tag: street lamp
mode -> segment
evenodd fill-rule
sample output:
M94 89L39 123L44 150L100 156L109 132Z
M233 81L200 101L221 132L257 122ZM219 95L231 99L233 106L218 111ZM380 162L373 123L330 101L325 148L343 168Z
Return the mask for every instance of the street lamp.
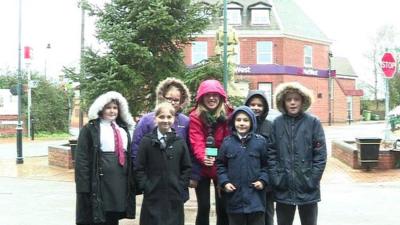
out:
M331 60L333 56L332 52L329 49L328 56L328 109L329 113L328 124L330 127L332 124L332 111L333 105L332 107L333 97L333 86L332 73L332 69Z
M22 98L21 97L21 86L22 81L21 68L21 40L22 20L22 0L19 0L19 9L18 34L18 83L17 87L18 101L18 121L16 129L17 143L17 154L16 163L19 164L23 164L22 143L22 130L23 130L21 122L21 102Z
M223 57L224 71L223 82L225 91L227 92L228 74L227 55L227 39L228 41L227 32L227 0L224 0L223 5L223 12L224 16L223 19L224 23L223 31L224 37L223 41L224 51Z
M51 50L51 45L49 42L46 46L46 53L45 58L44 73L44 77L46 81L47 78L47 60L49 52L50 48Z

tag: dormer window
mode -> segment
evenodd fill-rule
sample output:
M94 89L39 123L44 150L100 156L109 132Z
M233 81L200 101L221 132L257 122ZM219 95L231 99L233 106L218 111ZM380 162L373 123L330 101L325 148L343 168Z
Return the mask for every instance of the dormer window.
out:
M240 5L236 3L231 3L227 5L227 21L229 25L241 25L242 15L242 11L243 7Z
M263 3L259 3L255 5L249 7L251 14L251 24L254 25L268 25L270 24L271 8L272 6L268 4Z

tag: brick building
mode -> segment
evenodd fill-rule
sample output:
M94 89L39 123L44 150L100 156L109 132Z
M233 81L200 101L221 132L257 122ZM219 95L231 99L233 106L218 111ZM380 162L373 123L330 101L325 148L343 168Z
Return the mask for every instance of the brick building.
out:
M235 81L245 95L249 89L262 89L266 91L269 99L270 105L274 105L273 99L274 91L277 85L284 82L297 81L313 90L315 102L309 111L316 115L326 124L331 117L331 122L345 122L349 120L360 120L360 98L363 94L361 90L356 90L355 86L357 77L347 59L338 57L332 57L330 50L331 41L305 14L293 0L242 0L228 1L228 23L233 29L237 36L238 41L233 45L236 55L231 58L236 65L235 74ZM206 31L196 36L196 40L184 50L186 65L193 65L215 54L217 41L216 35L222 22L215 19ZM206 4L217 1L214 0L202 0ZM329 90L331 90L331 99L329 97ZM228 42L232 42L231 37Z
M9 89L0 89L0 136L6 136L15 134L18 120L18 97L12 95Z

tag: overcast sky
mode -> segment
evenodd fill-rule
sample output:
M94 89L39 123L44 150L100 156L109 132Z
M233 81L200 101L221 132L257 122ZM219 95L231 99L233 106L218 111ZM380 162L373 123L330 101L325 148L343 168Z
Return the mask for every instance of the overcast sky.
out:
M372 74L367 68L368 62L363 55L367 52L371 45L370 40L374 35L379 27L386 25L393 25L400 31L399 15L400 1L394 0L366 1L336 0L294 0L333 42L332 47L334 56L341 56L349 58L360 79L366 80L371 79ZM31 46L33 50L33 59L31 65L33 69L44 72L46 63L47 74L56 77L62 66L76 66L79 60L80 42L80 26L81 22L80 11L75 0L22 0L22 46ZM0 0L0 69L16 69L18 56L18 0ZM94 43L92 20L87 18L87 26L86 35L87 43ZM92 0L90 2L104 2L107 0ZM52 45L50 49L45 48L48 44Z

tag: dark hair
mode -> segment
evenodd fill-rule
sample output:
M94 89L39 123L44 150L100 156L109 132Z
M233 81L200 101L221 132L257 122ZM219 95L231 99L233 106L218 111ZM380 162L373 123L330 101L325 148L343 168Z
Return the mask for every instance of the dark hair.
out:
M98 115L101 119L103 116L104 110L106 106L112 103L116 104L118 107L118 113L117 120L120 119L120 104L118 100L116 99L112 99L112 100L103 106L102 110L98 112Z

